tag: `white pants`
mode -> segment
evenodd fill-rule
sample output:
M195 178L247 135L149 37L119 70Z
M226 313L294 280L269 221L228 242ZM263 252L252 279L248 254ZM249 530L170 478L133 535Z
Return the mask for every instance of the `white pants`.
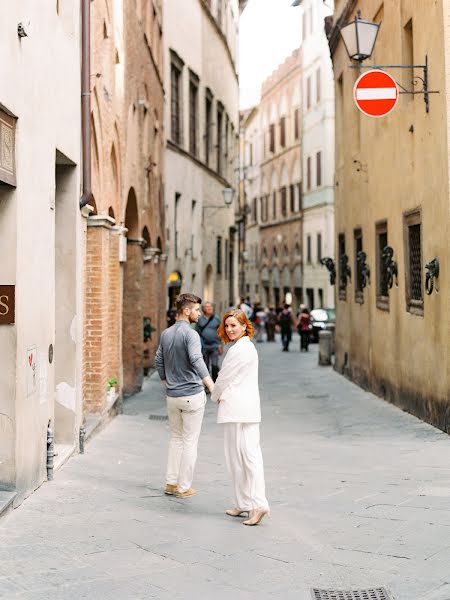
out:
M166 397L167 409L171 434L169 445L168 461L166 479L166 483L178 486L179 491L183 492L189 489L192 483L197 456L197 447L203 419L206 400L205 391L192 396L178 397Z
M263 460L260 445L259 423L224 423L224 441L226 464L231 475L233 490L234 507L243 510L251 510L257 508L268 508L268 503L265 494L265 486Z

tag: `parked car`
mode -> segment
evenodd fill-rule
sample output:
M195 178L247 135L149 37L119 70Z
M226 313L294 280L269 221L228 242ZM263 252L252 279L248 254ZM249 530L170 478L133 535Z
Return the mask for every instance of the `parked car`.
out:
M311 331L310 336L311 342L318 342L319 332L323 330L334 330L335 326L335 308L321 308L319 309L313 309L310 314L311 320Z

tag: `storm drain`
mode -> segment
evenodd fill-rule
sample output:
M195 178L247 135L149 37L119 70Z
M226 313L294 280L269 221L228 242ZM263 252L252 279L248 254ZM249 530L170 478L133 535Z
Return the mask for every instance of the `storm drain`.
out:
M150 420L165 421L169 420L167 415L162 415L150 414L149 417Z
M367 589L346 591L338 590L332 590L312 589L312 598L315 600L392 600L385 588L371 588Z

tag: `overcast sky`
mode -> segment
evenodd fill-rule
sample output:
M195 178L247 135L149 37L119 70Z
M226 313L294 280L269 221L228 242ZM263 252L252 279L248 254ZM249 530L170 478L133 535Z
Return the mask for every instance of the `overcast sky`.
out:
M280 64L300 45L301 33L300 29L301 19L301 7L291 7L292 0L250 0L240 19L240 104L241 110L259 103L261 84L272 72Z

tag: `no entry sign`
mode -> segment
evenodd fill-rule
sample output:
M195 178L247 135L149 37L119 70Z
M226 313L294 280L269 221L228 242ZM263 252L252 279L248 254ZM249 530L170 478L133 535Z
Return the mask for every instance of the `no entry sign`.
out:
M377 70L370 70L360 76L356 82L354 88L354 100L360 111L369 116L374 117L380 117L385 116L391 112L395 107L398 101L399 94L396 82L391 75L383 71Z

